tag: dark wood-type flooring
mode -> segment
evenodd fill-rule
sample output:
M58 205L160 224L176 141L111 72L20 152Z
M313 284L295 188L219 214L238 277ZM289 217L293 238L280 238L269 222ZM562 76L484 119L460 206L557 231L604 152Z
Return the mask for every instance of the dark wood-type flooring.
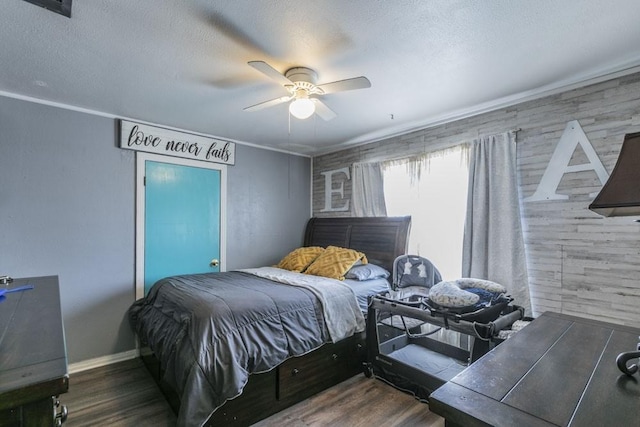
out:
M174 426L176 418L159 389L139 359L133 359L71 375L69 392L59 398L68 407L69 415L64 427L91 426L129 426L133 427L152 426ZM411 396L395 389L379 380L367 378L360 374L288 409L274 415L254 425L256 427L273 427L290 426L294 427L321 426L411 426L444 427L444 419L430 412L427 405L418 401Z

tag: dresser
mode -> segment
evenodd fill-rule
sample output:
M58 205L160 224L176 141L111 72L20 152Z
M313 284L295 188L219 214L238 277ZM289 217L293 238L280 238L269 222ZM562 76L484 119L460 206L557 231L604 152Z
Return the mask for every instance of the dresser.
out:
M33 286L33 289L7 293L0 298L0 427L35 426L60 426L66 418L67 410L57 401L57 396L68 391L68 373L65 341L60 302L58 276L53 276L16 279L7 285L0 285L0 289L13 289L23 286Z

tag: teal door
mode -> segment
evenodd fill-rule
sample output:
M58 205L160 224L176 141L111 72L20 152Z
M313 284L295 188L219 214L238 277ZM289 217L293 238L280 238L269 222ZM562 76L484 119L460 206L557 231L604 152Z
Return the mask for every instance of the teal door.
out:
M220 271L219 265L220 251L221 203L220 199L221 177L220 170L157 162L146 160L145 164L144 267L144 295L148 293L149 288L158 280L166 276Z

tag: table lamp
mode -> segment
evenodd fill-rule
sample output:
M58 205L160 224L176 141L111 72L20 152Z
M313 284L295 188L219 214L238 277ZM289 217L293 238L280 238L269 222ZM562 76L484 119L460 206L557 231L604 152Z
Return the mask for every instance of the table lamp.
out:
M594 200L589 206L590 210L607 217L640 215L640 133L634 133L625 135L621 151L610 177ZM627 365L630 360L640 358L640 344L638 344L637 351L626 352L619 354L616 360L618 368L629 377L638 371L638 364Z

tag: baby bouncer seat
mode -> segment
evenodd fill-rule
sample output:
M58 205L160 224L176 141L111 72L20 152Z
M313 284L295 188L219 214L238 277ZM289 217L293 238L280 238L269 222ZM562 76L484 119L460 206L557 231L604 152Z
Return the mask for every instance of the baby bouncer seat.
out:
M442 281L441 274L432 262L426 258L416 255L401 255L394 260L391 286L392 292L390 296L400 300L404 299L410 302L415 302L424 297L428 297L429 291L432 286Z
M388 294L383 296L413 307L420 307L428 296L431 288L436 284L442 281L441 273L430 260L424 257L417 255L406 254L399 256L394 260L391 281L391 290ZM425 323L424 321L404 316L389 314L388 318L384 320L389 326L415 332L416 328Z

